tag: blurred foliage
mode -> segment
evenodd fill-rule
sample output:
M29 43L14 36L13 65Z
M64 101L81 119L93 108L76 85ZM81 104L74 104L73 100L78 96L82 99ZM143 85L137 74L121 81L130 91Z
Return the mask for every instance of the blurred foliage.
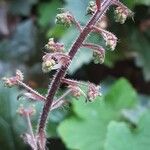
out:
M55 17L57 13L58 9L62 7L62 2L57 0L54 0L50 2L44 2L40 3L39 8L38 6L38 11L39 15L38 22L40 25L44 27L45 26L46 26L51 23L54 23Z
M150 49L149 51L150 47L150 32L145 33L141 33L134 29L133 30L133 31L130 38L130 42L133 43L129 46L131 46L131 49L135 50L137 52L136 61L137 66L138 66L143 68L143 72L146 80L150 80Z
M58 130L61 136L68 148L72 149L89 150L100 150L104 148L104 141L106 137L107 129L107 127L110 122L110 121L115 120L119 121L121 118L121 112L123 108L130 108L134 106L136 104L137 96L135 91L128 82L124 79L120 79L115 83L107 93L105 96L97 98L93 103L88 103L88 104L84 102L84 98L82 98L78 101L73 100L73 105L74 115L67 119L62 122L59 127Z
M78 101L73 100L73 114L68 118L63 121L58 128L59 133L67 147L70 149L91 150L123 150L132 149L135 147L134 149L144 150L148 149L150 144L149 140L150 134L149 130L150 118L149 119L150 111L145 115L146 111L142 111L137 117L137 123L135 120L136 113L124 116L123 110L128 109L135 108L139 102L138 99L139 99L137 94L128 81L122 78L115 82L109 90L105 95L101 97L96 99L93 103L85 103L83 97ZM138 113L140 112L138 109Z
M150 140L149 142L150 134L149 130L150 122L150 111L146 111L148 112L145 112L138 123L136 128L134 129L133 130L130 126L123 122L111 122L108 127L108 129L105 148L107 150L130 150L128 149L137 150L148 150L150 146Z
M76 27L66 28L58 25L56 26L54 25L55 21L55 15L60 11L59 8L64 8L72 12L77 20L82 24L80 25L85 25L87 21L90 17L86 15L86 8L89 0L75 0L77 1L69 0L58 0L42 1L38 0L26 1L21 1L15 0L10 2L9 8L9 12L14 15L21 17L27 17L26 21L16 22L16 32L14 32L9 40L5 40L5 39L0 42L0 50L1 54L2 54L0 58L4 58L8 60L7 52L9 52L9 60L10 58L14 59L15 55L18 59L18 55L22 55L21 59L28 61L33 53L35 54L35 49L38 48L41 50L44 44L49 37L54 37L64 43L68 52L69 49L75 39L79 33L75 28ZM109 20L108 23L108 29L116 34L119 40L118 45L115 52L106 51L106 58L104 64L109 67L113 68L116 62L120 60L125 60L130 58L134 58L137 66L141 67L146 80L149 81L150 79L149 50L150 42L149 25L147 28L146 22L149 20L150 16L148 9L150 4L149 0L132 0L134 1L126 0L122 1L134 11L135 9L135 22L131 19L124 25L119 25L114 22L112 11L110 11L110 15L108 15ZM88 64L92 59L92 51L83 47L77 55L69 69L69 73L74 73L78 69L84 64ZM101 44L103 47L105 44L101 37L92 35L91 39L96 43ZM140 6L144 5L146 9L141 9L143 13L140 13L140 10L136 10L135 7L140 5ZM35 17L39 26L38 31L35 31L36 27L33 17ZM1 15L1 19L6 23L5 17L7 12L3 13L3 15ZM11 26L7 27L7 23L0 25L0 30L4 24L7 28L11 28ZM141 30L141 23L144 27L145 24L145 31ZM32 27L26 22L32 22ZM14 21L9 23L14 25ZM16 17L11 19L16 20ZM43 32L45 33L45 38L44 36Z
M23 93L21 91L14 88L8 89L9 88L4 88L4 85L0 84L0 131L0 149L3 150L16 150L20 149L21 150L26 149L26 147L21 136L22 135L27 132L28 132L26 119L18 115L17 111L19 107L21 103L22 104L26 107L30 107L29 106L34 104L36 109L36 113L32 118L31 117L34 130L36 131L38 119L39 119L40 113L42 109L42 106L40 102L38 103L33 103L26 99L20 99L20 101L17 101L17 96L21 93ZM62 121L69 111L67 108L59 108L61 109L54 110L51 114L49 120L47 124L47 136L50 137L58 137L58 135L56 129L56 128L61 121ZM44 91L46 90L41 90Z
M135 123L132 114L129 114L125 116L123 114L124 109L134 108L138 104L137 102L138 96L136 92L127 80L122 78L114 83L111 87L106 84L105 92L104 96L97 98L94 102L90 103L85 103L85 98L81 97L78 101L72 97L69 98L73 105L73 112L68 111L72 108L62 108L52 111L47 124L47 137L61 137L65 143L68 148L75 149L88 149L86 150L99 149L97 150L103 149L104 143L105 145L106 134L108 134L107 129L108 125L111 124L111 121L123 121L124 117L133 123ZM34 130L36 131L37 123L40 113L42 109L42 105L40 102L34 103L24 98L19 101L16 100L18 94L24 91L18 91L16 88L6 89L1 84L0 89L1 92L0 97L0 108L1 106L0 115L0 124L1 124L0 128L1 134L0 143L0 147L2 150L25 149L22 139L21 140L20 135L27 132L27 125L25 120L16 113L19 105L22 104L26 107L30 105L34 104L36 109L36 114L31 118ZM39 90L45 93L45 89ZM58 132L57 130L58 124L59 125ZM89 147L88 143L92 143ZM105 84L102 85L105 87Z
M25 147L21 138L20 137L21 133L22 135L26 128L26 127L23 120L21 120L16 112L18 107L18 103L16 100L16 99L18 92L16 89L8 89L3 87L5 86L1 85L0 86L0 149L3 150L9 150L24 149Z

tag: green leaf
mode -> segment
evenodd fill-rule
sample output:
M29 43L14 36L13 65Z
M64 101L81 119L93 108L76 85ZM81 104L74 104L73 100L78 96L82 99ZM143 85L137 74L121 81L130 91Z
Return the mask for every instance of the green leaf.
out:
M150 136L149 128L150 124L150 111L147 111L143 117L142 117L137 126L137 128L131 130L131 129L127 124L122 122L123 123L114 122L114 121L109 124L108 129L106 144L105 146L106 150L148 150L150 146L150 140L149 142Z
M67 146L67 147L71 149L90 150L103 150L104 142L108 125L110 121L115 120L119 120L121 117L121 112L123 108L129 108L134 106L136 102L136 96L137 96L135 91L126 79L120 79L114 84L110 90L105 96L97 98L94 102L90 103L85 103L84 98L80 98L80 100L78 101L73 100L73 105L74 115L67 119L61 123L58 129L60 135Z
M150 5L150 1L148 0L123 0L125 1L121 1L129 7L132 8L136 5L139 4Z
M148 0L135 0L135 3L138 4L150 5L150 1Z
M11 89L4 88L4 86L0 84L0 149L7 150L14 150L19 149L23 150L25 146L24 145L23 141L20 137L21 134L25 132L26 127L24 126L26 125L16 112L16 111L18 107L18 103L16 99L18 92L15 88Z
M38 21L40 25L44 27L46 26L51 22L53 22L54 24L55 17L59 7L60 9L62 6L62 5L61 1L55 0L51 1L53 2L44 2L40 4L38 9L39 15L39 19Z

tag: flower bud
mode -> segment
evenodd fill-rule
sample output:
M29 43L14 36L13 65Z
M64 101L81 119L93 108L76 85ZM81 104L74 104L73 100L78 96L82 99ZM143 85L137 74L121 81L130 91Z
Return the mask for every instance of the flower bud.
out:
M44 73L50 72L53 68L55 64L56 66L56 64L55 60L51 59L49 60L43 61L42 65L42 69Z
M56 42L58 43L54 42L54 39L52 38L50 38L48 42L45 46L46 49L51 52L63 52L64 50L64 45L60 43Z
M97 8L96 3L94 1L90 1L88 6L87 9L87 14L89 15L93 15L95 12Z
M19 81L23 81L24 79L23 73L19 70L16 70L16 77Z
M18 81L23 81L24 77L21 71L20 70L16 70L16 76L15 76L8 78L5 77L1 79L3 80L5 86L10 88L18 84Z
M105 56L105 51L100 52L94 51L93 54L93 59L95 64L102 64L104 62Z
M114 14L115 12L115 21L117 22L121 22L119 23L124 24L128 16L132 16L133 14L129 9L121 6L118 6L115 11Z
M21 116L25 116L29 115L30 116L36 113L35 106L33 105L28 108L23 108L25 107L21 104L17 111L17 114L18 112Z
M110 50L112 51L115 50L117 43L117 37L113 34L107 31L106 32L102 32L102 35L106 43L106 47Z
M2 78L2 79L4 83L4 86L7 87L11 88L12 87L17 84L17 81L13 78L7 78L6 77Z
M59 14L56 15L56 20L54 21L58 24L59 24L69 27L71 26L73 22L73 18L71 14L67 11L68 12L63 12Z
M72 95L76 97L80 97L81 95L81 91L79 87L77 86L79 85L76 85L72 86L74 85L69 85L68 88L71 89L72 93Z
M88 91L87 96L89 100L89 101L93 101L97 96L101 95L100 91L98 90L100 90L100 86L97 86L92 83L89 83L88 87Z

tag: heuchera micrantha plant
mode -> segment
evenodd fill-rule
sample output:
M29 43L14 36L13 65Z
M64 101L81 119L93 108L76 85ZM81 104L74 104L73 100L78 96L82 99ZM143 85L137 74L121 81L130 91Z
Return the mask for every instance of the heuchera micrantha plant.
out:
M6 86L11 87L17 85L24 87L27 91L24 96L35 101L40 101L44 104L43 108L38 124L37 129L37 133L33 132L30 116L34 114L35 110L32 106L26 108L23 106L19 106L18 113L22 116L26 118L28 124L29 132L23 136L24 141L30 145L33 150L45 150L46 140L46 124L49 112L53 111L55 109L64 105L66 101L64 99L68 94L72 94L72 96L78 97L82 95L86 97L86 102L93 101L96 97L101 95L100 91L100 87L90 82L86 83L81 82L65 78L65 76L69 66L78 50L82 47L90 48L93 52L93 59L95 63L103 63L105 55L105 49L101 46L91 43L87 43L86 39L91 32L95 32L100 34L104 38L105 42L107 48L113 51L115 49L117 42L117 37L112 33L98 26L98 22L102 21L102 20L110 6L115 6L115 21L123 24L128 17L134 14L123 4L118 0L95 0L97 2L91 1L87 9L87 14L92 15L89 21L83 28L80 24L75 18L69 11L62 10L56 17L56 23L64 25L68 27L74 24L78 28L79 32L78 36L72 45L69 51L66 54L65 49L63 44L56 42L51 37L45 47L47 50L43 57L42 67L42 71L46 73L54 69L58 70L57 71L49 87L48 92L46 96L41 95L41 94L34 90L23 82L23 75L21 71L17 70L15 76L8 78L2 78ZM62 96L55 100L55 95L59 88L62 83L65 83L67 86L67 90ZM81 86L85 86L85 91L81 89Z

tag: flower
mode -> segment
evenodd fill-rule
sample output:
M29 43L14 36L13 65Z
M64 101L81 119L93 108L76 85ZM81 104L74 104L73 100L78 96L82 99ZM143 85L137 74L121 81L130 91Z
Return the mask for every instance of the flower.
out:
M16 70L16 77L19 81L23 81L24 80L24 76L22 72L20 70Z
M17 114L18 112L21 116L25 116L29 115L30 116L36 113L35 106L33 105L27 108L23 108L25 107L21 104L17 111Z
M82 96L81 95L81 90L78 85L69 85L68 87L71 91L73 96L78 97Z
M48 59L50 60L43 61L42 65L42 69L44 73L50 72L56 64L55 60L53 59Z
M65 26L67 26L67 27L72 25L73 21L74 20L72 15L67 11L66 12L62 12L62 13L56 15L56 20L54 21L58 24L61 24Z
M18 81L23 81L24 77L22 72L20 70L16 70L16 75L12 77L8 78L6 77L2 78L3 81L5 86L10 88L18 84Z
M93 50L93 59L95 64L100 64L98 63L102 64L104 62L105 56L105 51L101 46L99 49L95 50Z
M89 101L93 101L97 96L101 96L101 94L99 90L100 90L100 86L96 86L95 84L91 83L89 83L88 86L88 91L87 96L89 100Z
M133 15L132 11L131 11L127 8L122 6L118 6L115 11L115 21L117 22L121 22L119 23L124 24L128 16L132 16Z
M63 52L64 50L64 45L60 43L56 42L55 43L53 38L50 38L48 42L45 46L46 49L51 52Z
M70 57L67 55L63 53L55 52L57 53L47 53L43 56L43 60L42 67L43 72L47 73L48 72L52 70L53 69L57 69L61 67L61 65L64 66L68 65L70 61Z
M104 39L106 42L106 46L108 49L113 51L114 50L115 50L117 43L117 37L113 34L110 32L104 30L103 32L102 30L102 35Z
M87 9L87 14L93 15L95 12L97 8L96 3L94 1L90 1L88 6Z

